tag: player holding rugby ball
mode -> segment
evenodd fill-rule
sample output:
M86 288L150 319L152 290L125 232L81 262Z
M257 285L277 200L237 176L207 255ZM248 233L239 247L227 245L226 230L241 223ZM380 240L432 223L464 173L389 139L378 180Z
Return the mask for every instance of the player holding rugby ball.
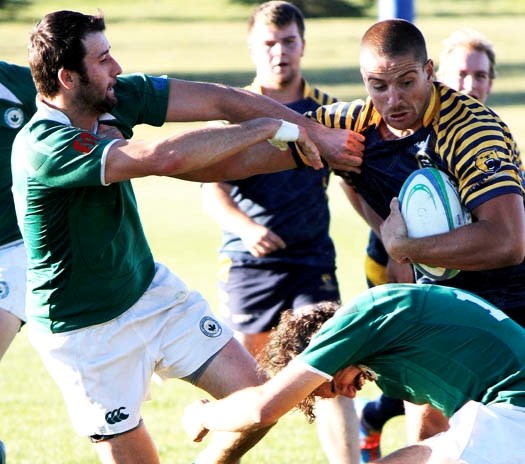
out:
M363 214L369 224L381 237L390 256L401 263L418 263L462 270L455 278L439 283L471 291L490 301L519 323L525 326L525 212L524 208L525 176L517 146L508 127L495 113L472 98L435 81L433 62L428 58L425 41L421 32L410 22L395 19L378 22L371 26L362 38L360 55L361 73L369 96L366 102L337 103L320 109L310 115L320 122L357 131L365 135L365 153L360 173L340 173L360 201ZM444 234L421 238L408 238L405 224L400 213L397 197L404 182L413 171L426 166L432 166L448 174L457 184L462 202L473 217L473 223ZM437 419L435 425L426 430L419 424L418 438L423 438L447 427L447 421Z

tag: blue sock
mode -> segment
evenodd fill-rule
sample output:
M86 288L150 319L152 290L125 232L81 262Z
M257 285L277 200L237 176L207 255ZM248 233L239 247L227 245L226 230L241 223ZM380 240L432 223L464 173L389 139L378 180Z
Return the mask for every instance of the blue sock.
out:
M394 399L381 394L377 399L368 402L363 409L362 416L366 425L375 430L381 431L386 422L393 417L404 414L404 408L403 401L398 399Z

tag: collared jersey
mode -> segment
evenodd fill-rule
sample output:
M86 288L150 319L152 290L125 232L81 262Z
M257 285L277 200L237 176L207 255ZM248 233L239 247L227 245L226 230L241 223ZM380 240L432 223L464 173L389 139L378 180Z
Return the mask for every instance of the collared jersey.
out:
M28 258L28 274L27 317L51 332L69 331L107 321L121 314L137 301L151 282L154 272L153 258L142 228L131 183L127 181L108 185L104 184L104 165L107 152L115 140L102 139L91 133L73 126L65 114L39 102L37 112L15 139L12 162L13 174L13 190L18 220L25 242ZM112 112L100 119L114 122L127 137L131 136L133 126L140 123L160 125L165 121L169 91L167 79L136 74L121 77L115 89L119 102Z
M377 385L387 396L421 404L428 403L449 417L470 400L488 404L500 402L525 407L525 330L488 302L473 294L457 289L433 285L411 284L389 284L375 287L338 310L312 339L308 347L296 358L318 371L332 376L338 371L350 365L364 365L377 375Z
M525 176L518 148L506 124L492 111L474 99L435 82L432 91L430 103L424 116L422 127L409 136L393 140L384 140L380 137L378 129L381 118L370 99L366 101L342 102L320 108L308 115L330 127L346 128L365 134L365 150L360 174L336 171L340 175L360 193L369 205L383 218L388 217L390 200L398 194L406 178L416 169L426 166L433 166L449 174L457 183L462 202L470 212L485 202L498 196L511 193L525 195ZM485 271L462 271L455 278L439 283L471 291L484 297L502 309L521 307L525 308L525 262L520 265Z
M247 249L238 235L224 230L220 252L226 254L234 260L252 264L259 263L289 263L333 267L335 260L335 248L329 233L330 216L326 192L330 172L326 166L319 170L305 169L297 169L253 176L242 180L227 182L233 187L230 195L240 210L250 217L256 222L267 227L280 236L287 244L286 249L276 251L263 257L255 257ZM316 109L321 105L333 103L335 99L305 82L303 98L286 106L302 114ZM257 82L253 82L248 89L257 93L263 93Z
M29 68L15 65L0 61L0 205L0 246L22 239L17 222L11 189L12 185L11 166L11 151L14 138L22 127L32 116L36 110L35 100L36 92Z

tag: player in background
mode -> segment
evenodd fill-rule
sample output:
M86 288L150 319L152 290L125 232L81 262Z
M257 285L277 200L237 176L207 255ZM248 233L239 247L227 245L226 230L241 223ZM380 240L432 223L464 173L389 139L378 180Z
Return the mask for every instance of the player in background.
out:
M259 175L236 181L202 184L203 207L222 229L222 243L219 254L220 269L219 274L220 312L224 320L233 328L242 344L255 356L265 347L271 329L277 325L282 311L324 301L341 301L336 275L335 248L329 234L330 216L326 191L331 169L326 166L319 170L299 169ZM293 4L283 1L269 1L258 6L248 20L248 43L250 55L256 69L256 77L247 89L270 97L300 113L317 109L320 105L332 103L336 100L310 84L302 77L301 64L305 46L303 13ZM359 463L357 420L352 401L346 397L320 402L318 406L318 436L330 463Z
M476 99L485 105L489 96L496 76L496 58L493 44L479 32L472 29L461 29L454 32L444 40L436 79L444 84ZM381 431L386 422L393 417L404 413L404 407L402 401L391 399L382 394L377 399L366 403L362 408L360 416L360 436L361 458L364 463L380 457L380 443ZM398 263L388 259L388 255L377 235L371 230L367 251L365 270L369 286L390 282L413 282L412 266ZM353 189L343 181L342 185L350 199L352 199ZM407 430L413 430L418 428L407 424Z
M26 258L21 235L17 224L13 199L11 191L12 182L11 173L11 149L13 141L17 133L36 111L35 100L36 93L29 69L0 61L0 134L0 202L2 206L0 218L0 360L25 321L24 311ZM0 464L5 464L5 447L0 441Z
M493 44L484 35L477 31L469 28L465 28L454 32L444 40L437 75L438 80L446 85L474 98L485 104L492 90L493 82L496 77L496 57Z
M189 291L175 275L154 261L142 230L130 179L147 175L167 175L201 182L288 168L307 162L318 168L322 167L317 150L302 127L261 115L272 115L301 122L302 117L270 99L223 86L138 75L127 76L127 88L118 77L122 69L110 54L103 17L61 10L45 16L33 30L29 50L31 68L38 90L37 113L18 135L13 148L13 189L18 220L28 255L28 292L27 311L29 336L63 391L76 431L91 438L102 462L158 462L157 452L140 417L140 405L147 395L149 380L154 368L162 378L179 377L192 382L216 396L223 396L233 389L260 382L253 357L212 316L207 304L198 293ZM115 124L125 137L131 137L134 124L142 123L160 125L165 121L208 120L246 121L221 128L206 128L183 133L154 142L129 141L97 132L100 122ZM331 141L315 123L306 123L323 152L336 163L353 168L360 163L360 136L336 130ZM219 435L198 457L203 462L233 463L263 435ZM302 158L285 143L296 138L309 155ZM130 329L131 324L155 340L142 342ZM112 382L90 382L88 378L112 378ZM79 376L84 378L82 390L76 388ZM242 163L232 155L243 150ZM266 139L280 149L268 150ZM162 330L165 336L155 336L155 330Z
M238 391L219 401L197 401L186 408L183 418L184 428L191 439L199 441L211 430L255 430L273 423L297 405L312 420L314 397L331 398L338 395L354 398L366 381L375 381L378 387L391 397L420 404L429 403L438 408L450 419L450 429L419 443L396 451L376 462L384 464L514 464L522 461L525 449L525 330L493 305L474 294L449 287L417 284L387 284L370 289L339 309L334 305L322 304L299 313L287 312L272 335L267 352L260 362L273 377L263 385Z

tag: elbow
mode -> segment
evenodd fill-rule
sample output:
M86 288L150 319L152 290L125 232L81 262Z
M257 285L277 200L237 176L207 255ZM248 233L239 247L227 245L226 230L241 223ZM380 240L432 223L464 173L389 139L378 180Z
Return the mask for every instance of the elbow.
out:
M148 161L151 166L151 171L153 175L160 176L175 176L184 174L189 170L187 158L175 153L171 150L164 150L154 149Z
M518 265L522 263L525 259L525 240L519 240L514 243L510 244L509 248L505 255L507 263L505 264L508 266Z
M275 413L277 412L272 408L261 408L258 413L253 419L257 424L257 428L266 428L271 427L277 423L281 416Z
M525 240L508 240L502 243L498 253L491 261L493 268L498 268L518 265L522 263L525 259Z

